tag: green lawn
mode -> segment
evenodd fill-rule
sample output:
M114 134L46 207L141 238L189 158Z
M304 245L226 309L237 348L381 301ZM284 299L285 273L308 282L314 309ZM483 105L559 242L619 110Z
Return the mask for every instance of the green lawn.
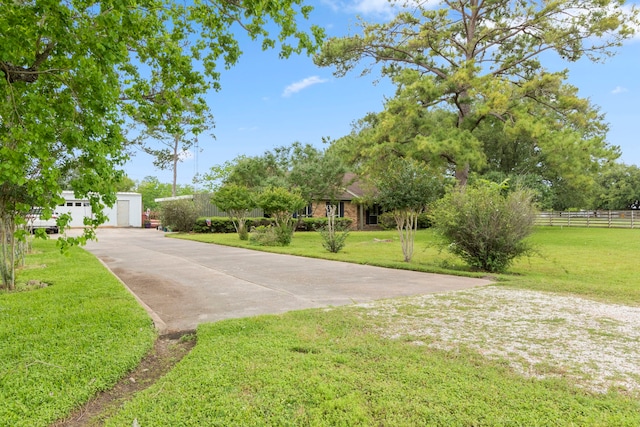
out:
M48 287L27 292L0 293L0 426L45 426L69 413L72 409L85 402L98 391L110 388L117 380L138 364L140 360L153 344L155 333L150 318L135 300L97 259L82 249L72 248L68 256L62 256L55 247L55 242L36 240L34 244L35 253L27 257L27 268L19 271L18 280L24 283L31 279L49 283Z
M490 358L463 344L444 349L429 345L435 338L421 333L418 346L415 335L390 339L379 332L389 322L402 325L408 315L419 322L422 311L401 299L388 319L368 315L365 308L354 306L293 312L282 315L229 320L199 326L196 347L168 375L136 397L106 422L108 426L165 426L259 426L268 425L351 426L355 425L510 426L640 426L640 401L635 393L611 391L603 395L583 388L560 367L551 365L537 368L561 373L553 378L537 379L519 375L507 359ZM46 426L112 383L133 367L150 347L154 337L150 319L125 290L92 255L75 248L69 258L57 254L52 241L36 243L37 253L29 257L30 267L20 272L19 281L35 278L53 284L49 288L0 296L0 426ZM640 306L640 293L635 275L640 252L639 230L556 228L539 228L531 238L537 253L515 263L510 273L497 277L499 287L541 290L584 296L595 300ZM469 271L458 259L437 250L431 230L419 231L414 262L403 264L401 249L394 232L351 233L344 252L334 255L323 250L316 233L296 233L291 247L262 249L338 260L456 274L483 275ZM171 235L226 244L243 245L235 235ZM467 310L455 296L435 299L459 310ZM472 292L461 297L471 306L477 295ZM428 315L439 319L440 306L434 305Z
M263 425L294 426L415 425L456 426L640 426L640 402L636 396L613 392L599 394L583 389L573 379L562 377L562 367L550 365L537 368L561 373L550 379L533 379L517 374L506 359L487 358L462 345L446 350L413 343L416 338L389 339L380 334L374 317L367 317L361 307L341 307L225 321L203 325L198 330L198 345L169 375L126 405L124 409L108 422L107 426L126 426L137 420L140 426ZM640 251L640 234L635 230L538 229L532 238L539 254L517 262L511 274L499 276L501 285L579 294L611 302L627 302L638 305L640 292L632 277ZM317 235L300 233L295 236L293 245L286 248L267 248L271 251L373 264L402 266L425 271L449 271L459 274L469 273L458 261L434 249L432 232L419 232L415 261L408 265L402 263L399 243L376 241L395 238L393 233L353 233L344 252L336 255L322 251ZM174 236L243 246L234 235L180 235ZM396 313L391 322L405 322L403 316ZM417 312L408 305L405 314L415 317Z
M640 426L640 401L617 394L596 395L581 390L562 380L534 380L517 375L504 362L485 359L477 353L461 348L451 351L444 351L380 337L353 307L331 310L306 310L283 315L224 321L199 326L197 347L163 379L128 403L123 410L107 422L106 426L130 426L135 419L142 426L517 426Z

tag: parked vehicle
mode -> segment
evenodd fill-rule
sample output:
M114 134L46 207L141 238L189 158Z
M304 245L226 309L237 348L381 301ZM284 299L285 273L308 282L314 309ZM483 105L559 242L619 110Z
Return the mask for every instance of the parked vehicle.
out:
M41 208L32 208L30 212L26 215L27 224L27 228L32 232L39 228L44 229L46 233L51 234L55 234L59 233L59 228L57 224L57 219L59 215L57 212L53 211L51 218L45 220L41 216L43 209Z

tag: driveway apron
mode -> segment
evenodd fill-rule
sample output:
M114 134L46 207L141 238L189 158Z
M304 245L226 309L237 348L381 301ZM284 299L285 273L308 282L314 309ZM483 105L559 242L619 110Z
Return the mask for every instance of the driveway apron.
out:
M169 238L165 237L163 232L151 229L104 228L97 231L98 242L88 242L86 249L101 259L112 272L120 278L151 314L161 335L194 330L199 323L264 314L277 314L292 310L368 302L374 300L464 289L489 284L489 280L415 272L277 254Z

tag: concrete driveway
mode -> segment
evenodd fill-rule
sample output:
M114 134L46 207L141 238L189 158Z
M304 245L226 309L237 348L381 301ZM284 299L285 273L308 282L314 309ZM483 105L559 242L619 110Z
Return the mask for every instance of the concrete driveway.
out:
M194 330L199 323L264 314L276 314L292 310L359 303L380 299L456 290L489 284L489 280L405 271L269 253L175 239L165 238L163 232L152 229L98 229L98 242L88 242L86 249L103 261L127 286L150 312L161 335Z

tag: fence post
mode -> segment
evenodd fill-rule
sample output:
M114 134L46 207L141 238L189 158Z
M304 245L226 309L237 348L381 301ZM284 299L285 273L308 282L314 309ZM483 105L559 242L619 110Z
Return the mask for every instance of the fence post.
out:
M611 228L611 210L608 210L608 228Z
M634 212L635 211L631 210L631 229L635 228L634 227Z

